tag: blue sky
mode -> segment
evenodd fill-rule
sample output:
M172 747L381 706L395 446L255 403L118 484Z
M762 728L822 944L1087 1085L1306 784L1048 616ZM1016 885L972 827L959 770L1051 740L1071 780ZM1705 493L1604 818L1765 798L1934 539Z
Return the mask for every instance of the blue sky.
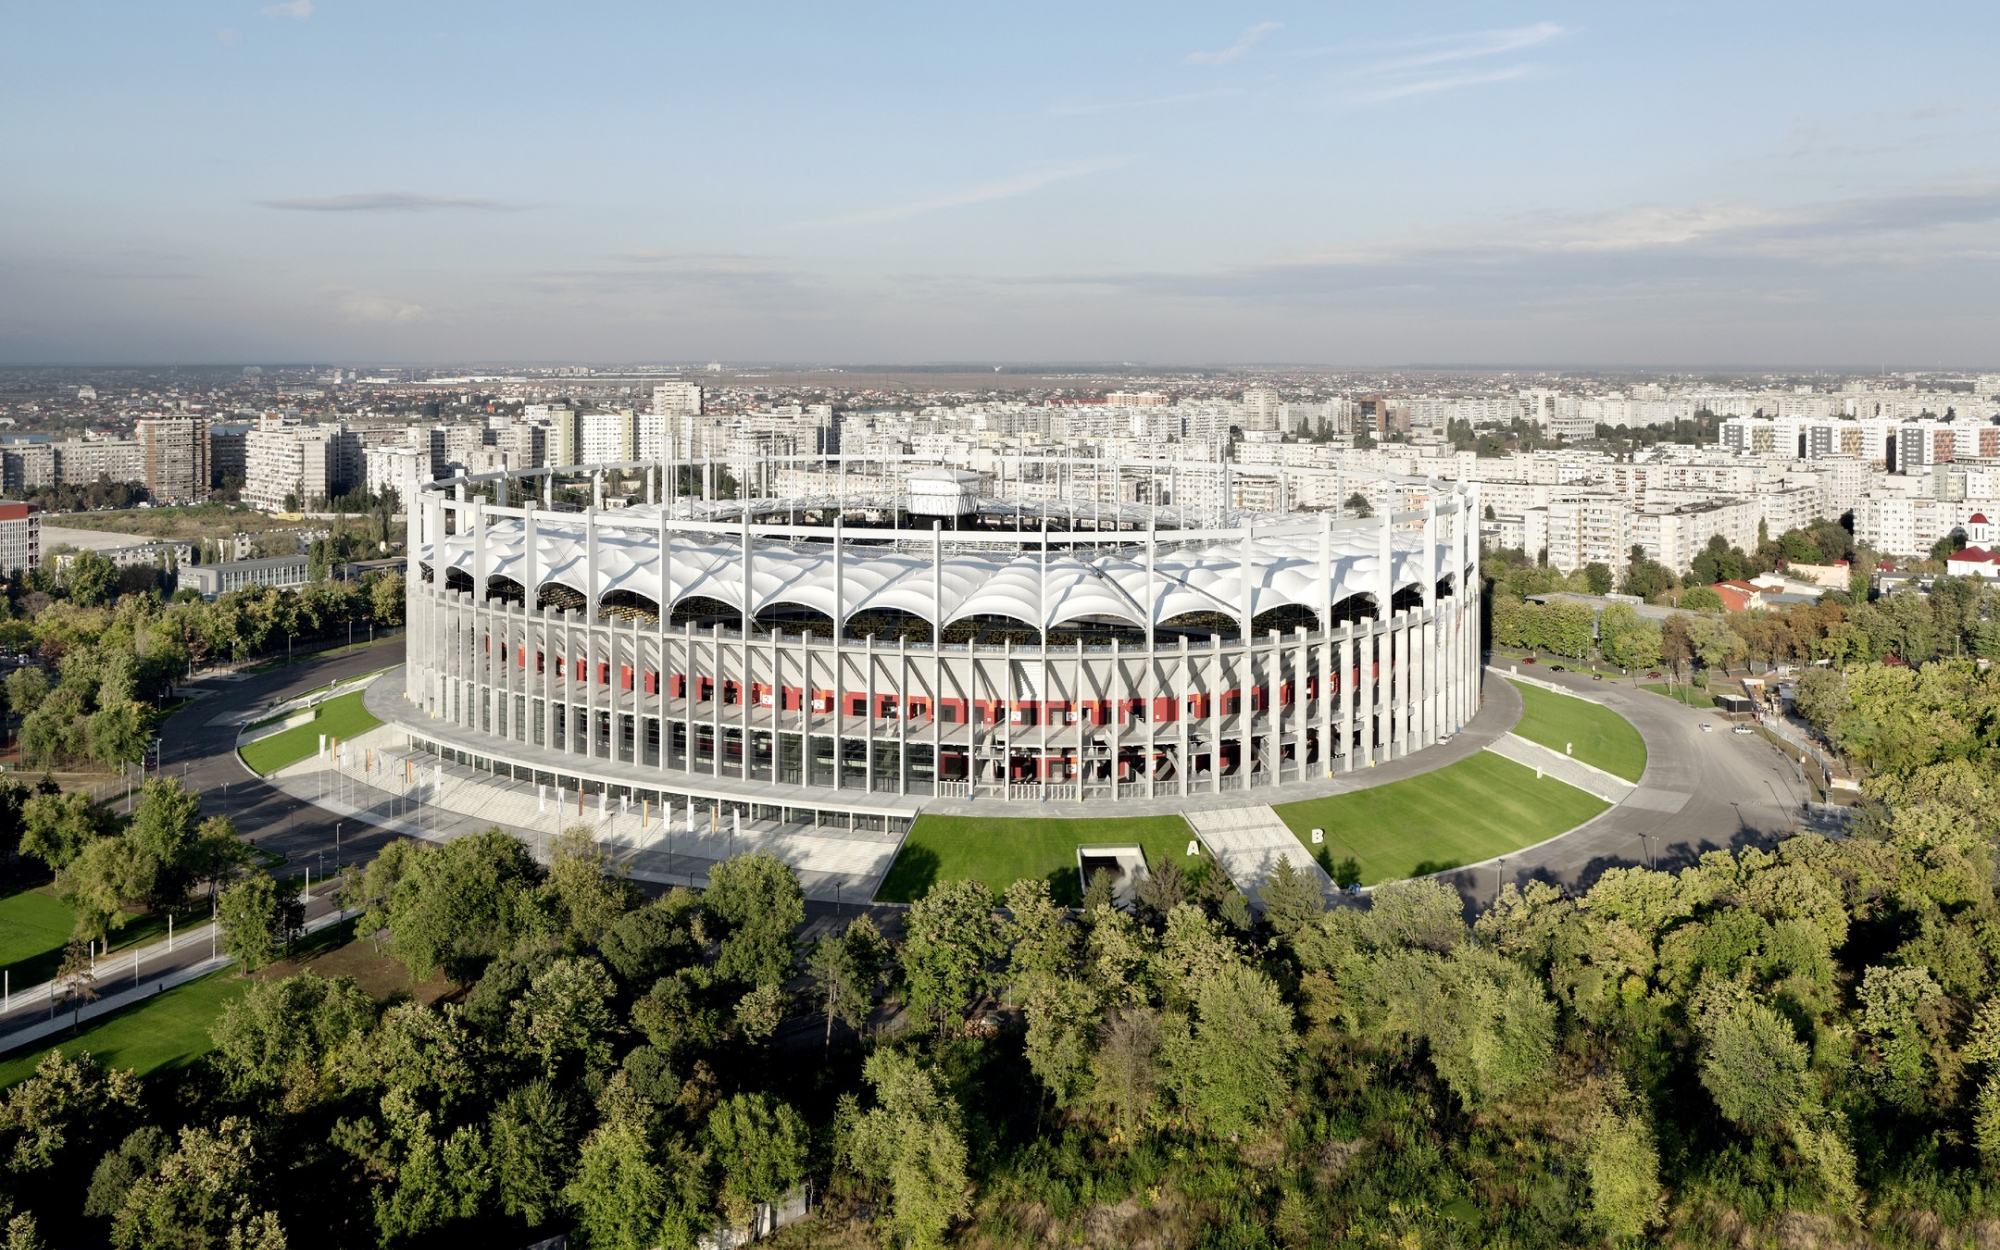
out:
M0 4L0 361L538 360L1051 361L1409 363L2000 365L2000 101L1990 60L2000 21L1992 5L1722 3L1305 5L452 3L445 0Z

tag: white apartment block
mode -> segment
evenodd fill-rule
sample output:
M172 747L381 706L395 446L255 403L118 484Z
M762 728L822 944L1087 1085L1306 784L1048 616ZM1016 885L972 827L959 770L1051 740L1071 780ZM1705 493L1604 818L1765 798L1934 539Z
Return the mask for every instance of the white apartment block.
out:
M435 479L428 450L421 451L407 446L375 445L364 448L365 487L371 494L393 489L399 501L407 502L416 499L419 488Z
M580 463L594 464L628 462L636 458L635 436L636 422L634 411L628 409L614 410L586 410L580 417Z

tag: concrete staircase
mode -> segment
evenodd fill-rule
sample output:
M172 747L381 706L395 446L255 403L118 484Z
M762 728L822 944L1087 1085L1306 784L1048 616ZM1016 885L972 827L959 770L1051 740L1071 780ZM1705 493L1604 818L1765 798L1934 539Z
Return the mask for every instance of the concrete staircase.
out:
M1185 818L1234 883L1255 903L1261 902L1261 892L1281 856L1287 857L1294 868L1305 872L1319 884L1323 895L1331 895L1336 887L1326 873L1313 859L1309 851L1269 806L1258 805L1235 808L1185 813Z

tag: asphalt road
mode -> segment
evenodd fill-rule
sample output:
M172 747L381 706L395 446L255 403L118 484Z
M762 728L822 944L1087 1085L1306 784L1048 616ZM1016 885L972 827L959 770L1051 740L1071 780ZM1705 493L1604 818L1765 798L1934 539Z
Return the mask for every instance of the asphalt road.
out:
M203 816L222 814L231 818L245 837L260 848L286 857L288 874L311 866L316 882L336 867L336 839L341 863L365 862L397 835L330 814L271 787L244 766L234 752L237 717L336 681L403 663L406 647L399 637L328 658L304 660L235 681L206 680L195 687L209 692L176 712L162 726L161 772L178 777L201 795Z
M1668 869L1689 865L1707 851L1770 844L1802 824L1802 805L1810 794L1792 759L1760 735L1736 735L1721 717L1636 688L1628 679L1593 681L1587 673L1553 672L1541 666L1521 666L1521 674L1567 687L1627 717L1644 738L1649 755L1638 793L1593 821L1550 842L1485 865L1465 869L1446 877L1476 909L1490 903L1504 881L1522 885L1537 878L1584 890L1609 866L1644 866Z

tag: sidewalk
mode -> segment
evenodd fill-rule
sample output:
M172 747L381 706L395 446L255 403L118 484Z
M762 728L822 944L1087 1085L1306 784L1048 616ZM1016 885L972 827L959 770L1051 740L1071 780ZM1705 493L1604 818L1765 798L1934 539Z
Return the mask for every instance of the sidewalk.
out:
M510 780L409 750L404 729L387 723L317 755L280 769L264 779L270 784L325 811L401 835L441 842L496 827L526 843L537 859L546 860L549 839L567 828L583 824L613 858L614 866L636 880L705 887L711 866L739 854L766 851L793 867L808 898L829 902L858 902L871 898L901 846L900 833L747 820L676 806L669 815L655 806L565 792Z
M232 957L211 951L211 938L216 936L213 923L177 936L171 952L162 941L98 963L95 985L104 992L125 984L125 989L105 993L76 1013L69 1009L56 980L11 993L7 1010L0 1012L0 1053L11 1052L72 1028L73 1022L87 1022L235 963ZM339 923L353 914L336 909L322 895L314 898L324 907L320 915L305 924L305 936Z
M1547 775L1614 805L1624 802L1639 788L1629 781L1546 746L1509 732L1487 746L1488 751Z

